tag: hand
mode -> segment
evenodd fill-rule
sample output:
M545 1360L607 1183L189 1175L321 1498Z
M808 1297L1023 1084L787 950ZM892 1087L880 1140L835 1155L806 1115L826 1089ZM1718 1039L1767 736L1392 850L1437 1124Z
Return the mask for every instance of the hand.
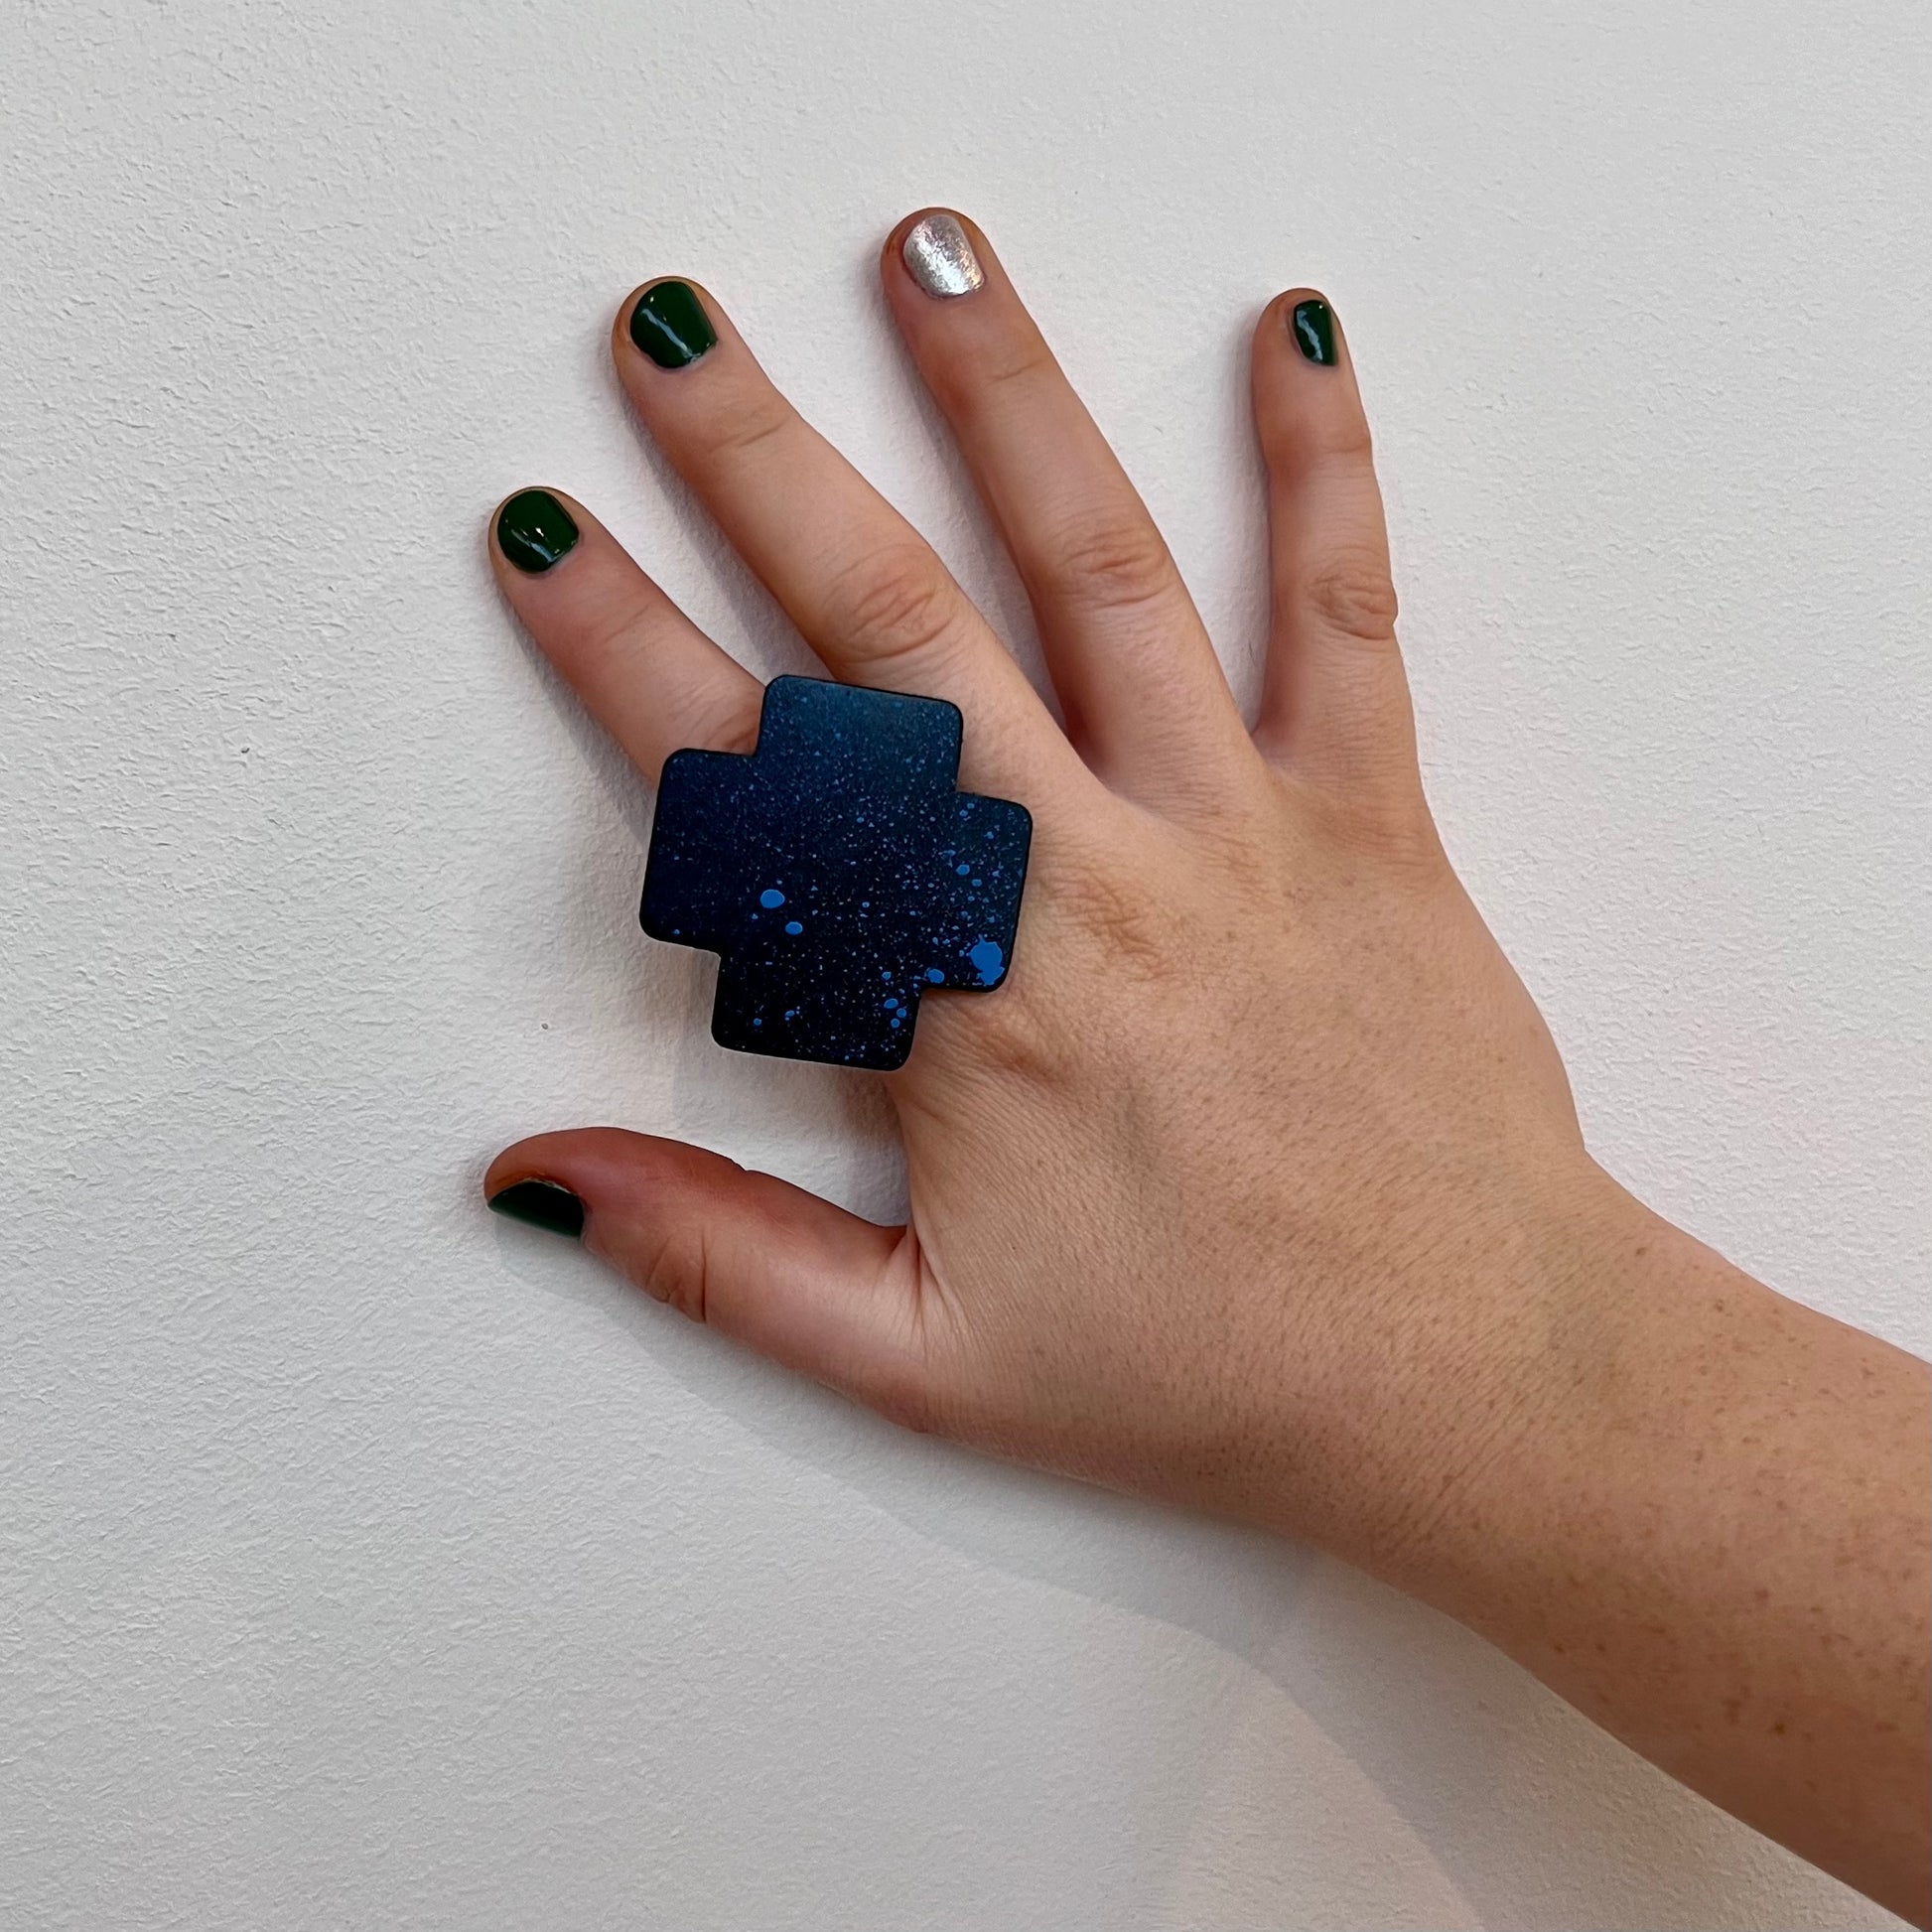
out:
M1165 545L981 235L931 215L900 225L882 256L887 298L1030 593L1064 730L927 546L778 396L715 300L675 281L650 284L622 306L613 338L621 379L652 435L836 678L953 700L966 717L964 785L1024 801L1035 818L1032 871L1010 978L995 994L927 996L909 1064L886 1078L905 1139L909 1219L885 1229L708 1152L612 1128L539 1136L498 1155L483 1181L493 1205L568 1229L653 1296L896 1418L999 1454L1303 1535L1461 1616L1688 1783L1901 1909L1924 1909L1923 1366L1771 1294L1633 1202L1587 1157L1551 1037L1447 863L1421 790L1368 433L1345 342L1319 296L1295 290L1263 310L1251 349L1255 415L1268 470L1272 623L1264 692L1250 733ZM679 747L751 748L760 687L687 621L578 505L528 491L498 512L491 559L529 631L648 777Z
M1270 472L1274 632L1260 724L1250 735L1164 542L981 236L971 238L984 282L963 296L928 295L908 269L897 234L882 257L888 297L1026 581L1065 719L1064 733L933 553L778 396L714 299L665 283L625 304L612 340L623 383L652 434L837 677L954 700L967 718L965 784L1026 802L1037 831L1012 979L994 996L928 996L910 1063L888 1081L904 1134L910 1212L903 1229L882 1229L707 1153L615 1130L540 1137L498 1158L488 1187L535 1175L568 1185L587 1205L586 1243L661 1300L902 1420L1032 1463L1343 1541L1400 1534L1445 1482L1442 1401L1513 1409L1565 1240L1606 1192L1583 1150L1562 1067L1536 1012L1449 869L1422 795L1367 427L1342 334L1311 291L1283 295L1260 316L1253 351L1255 409ZM576 546L534 574L495 551L502 586L539 642L649 776L682 744L745 750L756 736L759 686L690 625L575 503ZM636 346L630 317L641 298L645 342L704 351L670 368Z

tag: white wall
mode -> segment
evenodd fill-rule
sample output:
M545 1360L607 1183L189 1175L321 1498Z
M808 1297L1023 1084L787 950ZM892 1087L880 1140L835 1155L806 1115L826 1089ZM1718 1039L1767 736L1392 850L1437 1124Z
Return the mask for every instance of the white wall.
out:
M0 481L4 1296L0 1301L0 1922L9 1927L1335 1928L1864 1927L1887 1921L1642 1766L1463 1633L1312 1555L1006 1471L893 1433L628 1295L576 1250L483 1213L481 1163L524 1131L607 1120L686 1134L889 1215L899 1183L882 1107L847 1077L722 1055L705 1040L702 967L634 926L647 799L536 664L490 589L480 540L493 498L541 478L593 502L701 620L765 672L800 652L623 419L603 347L613 303L649 272L702 274L800 402L931 532L1017 634L1026 627L874 293L875 244L901 210L945 200L985 222L1163 519L1238 675L1251 678L1261 602L1239 346L1255 305L1291 280L1324 283L1348 326L1380 434L1433 791L1455 853L1564 1039L1598 1150L1650 1198L1793 1295L1926 1349L1926 536L1932 446L1923 131L1932 50L1922 4L1801 8L1122 4L284 4L126 0L0 9Z

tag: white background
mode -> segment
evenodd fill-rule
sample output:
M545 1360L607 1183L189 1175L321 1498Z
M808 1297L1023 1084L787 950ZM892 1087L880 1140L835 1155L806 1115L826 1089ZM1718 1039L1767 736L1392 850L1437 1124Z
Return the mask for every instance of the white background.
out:
M0 1055L0 1920L6 1927L1184 1928L1864 1927L1888 1921L1643 1766L1463 1632L1313 1555L1005 1470L892 1432L628 1294L576 1249L483 1212L481 1166L523 1132L605 1120L686 1135L890 1216L899 1181L878 1097L852 1077L726 1056L706 1040L707 968L634 925L648 799L529 653L487 579L483 519L501 492L541 479L592 502L701 620L762 672L802 667L800 648L625 422L605 357L613 305L648 273L702 275L795 397L925 527L1029 653L1024 617L881 312L874 249L899 212L945 201L983 220L1161 517L1245 690L1263 609L1241 345L1256 305L1292 281L1326 286L1348 328L1379 433L1432 790L1452 849L1565 1044L1597 1152L1643 1194L1790 1294L1926 1349L1927 533L1932 475L1925 7L1156 4L232 4L14 5L0 23L0 541L3 1039Z

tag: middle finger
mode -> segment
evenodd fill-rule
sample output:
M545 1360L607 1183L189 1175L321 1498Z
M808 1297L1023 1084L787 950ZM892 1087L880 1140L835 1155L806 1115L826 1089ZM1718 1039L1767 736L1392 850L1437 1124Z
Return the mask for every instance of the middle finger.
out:
M1211 642L1149 511L1057 362L983 235L946 209L928 209L896 227L882 261L888 298L926 383L946 416L1029 594L1045 656L1075 743L1110 785L1156 806L1214 789L1225 759L1247 752L1247 735Z

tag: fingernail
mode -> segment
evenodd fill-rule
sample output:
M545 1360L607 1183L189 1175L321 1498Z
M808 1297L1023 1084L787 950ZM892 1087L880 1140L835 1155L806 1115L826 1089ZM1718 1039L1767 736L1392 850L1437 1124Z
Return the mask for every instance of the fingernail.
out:
M529 489L513 495L500 507L496 522L497 543L508 561L525 574L539 574L548 570L573 548L579 539L579 528L560 500L546 489Z
M496 1213L575 1239L581 1236L585 1219L584 1203L574 1192L555 1182L542 1179L527 1179L510 1184L488 1197L487 1206Z
M985 277L961 222L948 213L934 213L921 218L905 236L900 252L913 280L930 296L944 298L963 296L983 287Z
M1291 328L1298 345L1306 358L1316 364L1331 365L1337 361L1332 312L1326 302L1316 296L1300 301L1293 310Z
M672 280L656 283L638 300L631 313L629 331L633 344L661 368L676 369L695 361L716 345L717 336L696 293L686 282Z

